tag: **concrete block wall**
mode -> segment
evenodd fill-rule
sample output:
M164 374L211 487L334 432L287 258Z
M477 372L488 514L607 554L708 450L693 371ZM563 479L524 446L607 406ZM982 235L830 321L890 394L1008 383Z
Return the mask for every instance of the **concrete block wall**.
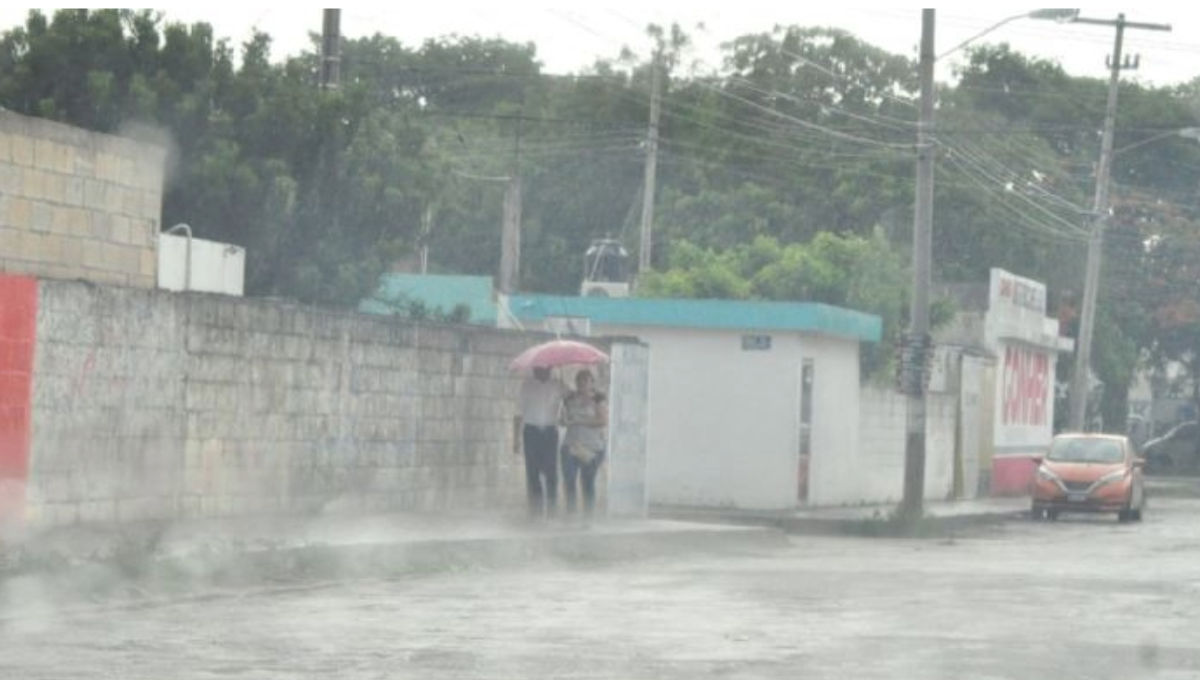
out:
M163 148L0 110L0 271L62 279L75 279L152 289L156 281L155 240L159 231L165 155Z
M74 522L125 521L172 515L179 492L186 434L185 389L187 383L183 310L150 291L109 288L44 280L40 283L33 397L33 438L30 456L29 518L55 525Z
M170 293L41 280L33 390L33 428L27 506L29 520L40 525L278 513L469 510L520 505L524 497L523 460L512 452L512 419L518 382L508 369L509 359L544 336L496 329L426 326L388 318L221 296Z
M860 502L899 502L903 494L907 417L906 397L893 391L864 386L861 393L860 412L860 449L857 468L862 480ZM957 412L956 397L951 395L930 394L927 402L925 498L933 500L946 499L953 489L953 468Z

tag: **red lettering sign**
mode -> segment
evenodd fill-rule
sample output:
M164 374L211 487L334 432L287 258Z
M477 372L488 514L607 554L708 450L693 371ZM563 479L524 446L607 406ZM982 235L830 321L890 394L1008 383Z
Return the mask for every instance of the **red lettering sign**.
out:
M1046 353L1014 347L1007 347L1005 355L1003 384L1002 423L1006 425L1022 425L1041 426L1049 423L1049 391L1052 386L1051 378L1049 374L1049 358Z

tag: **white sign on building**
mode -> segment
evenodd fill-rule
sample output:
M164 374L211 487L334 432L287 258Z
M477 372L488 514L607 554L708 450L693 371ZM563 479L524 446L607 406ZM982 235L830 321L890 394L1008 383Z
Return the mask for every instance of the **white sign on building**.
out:
M995 268L991 272L990 290L986 326L986 343L997 358L999 365L998 395L996 400L995 439L998 453L1035 452L1049 441L1052 435L1054 411L1055 366L1058 353L1064 350L1063 339L1058 336L1058 320L1045 317L1047 306L1047 292L1044 284Z

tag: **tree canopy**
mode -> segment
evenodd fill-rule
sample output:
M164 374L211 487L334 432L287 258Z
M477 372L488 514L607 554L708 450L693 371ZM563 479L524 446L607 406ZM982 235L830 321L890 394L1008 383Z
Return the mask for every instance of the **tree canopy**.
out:
M410 46L383 35L343 41L340 87L320 89L318 49L277 60L270 36L256 32L237 47L215 37L208 24L182 25L153 10L31 10L24 24L0 34L0 106L100 131L132 134L155 127L172 140L162 223L188 222L197 235L247 247L247 292L346 306L366 296L382 271L411 264L426 250L431 271L486 275L497 271L505 180L516 172L522 177L522 289L558 293L577 292L584 253L591 239L610 236L636 247L653 64L621 53L575 75L545 74L535 45L474 36L446 36ZM885 52L839 29L783 26L737 38L723 48L724 64L712 72L683 72L689 37L677 27L652 27L647 34L664 68L652 272L642 280L642 294L824 301L879 313L892 333L903 321L912 215L917 69L910 58ZM952 84L942 84L934 134L939 148L934 220L934 278L948 283L984 281L994 265L1048 283L1053 309L1074 329L1108 83L1098 78L1070 77L1056 64L1020 55L1004 45L984 44L969 50ZM1184 87L1152 88L1128 80L1121 85L1110 223L1095 355L1109 394L1122 394L1138 357L1197 363L1192 317L1200 298L1186 262L1200 251L1195 197L1200 179L1200 145L1172 132L1200 124L1200 79ZM1110 400L1105 408L1117 415L1124 405Z

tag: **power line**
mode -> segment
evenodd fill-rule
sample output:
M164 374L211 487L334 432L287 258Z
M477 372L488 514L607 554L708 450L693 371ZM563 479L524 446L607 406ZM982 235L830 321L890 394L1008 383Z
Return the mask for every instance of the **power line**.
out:
M792 52L781 47L779 51L783 55L791 57L829 76L835 80L854 85L859 85L846 76L838 73L826 66L807 58L802 55ZM883 91L881 91L877 94L882 98L915 109L917 108L917 103L912 100L904 99Z
M963 156L1000 185L1015 188L1019 187L1030 189L1038 196L1045 199L1050 203L1075 215L1088 214L1088 209L1046 189L1039 181L1029 182L1025 174L1012 170L996 159L995 155L984 150L965 140L961 140L949 147L951 154L957 153Z
M812 99L803 98L776 90L766 89L749 79L739 76L731 76L729 80L765 97L775 97L802 104L810 104L819 106L824 110L835 111L850 118L895 131L910 132L915 132L916 122L886 116L879 114L859 114L833 104Z
M1087 241L1086 230L1065 220L1039 204L1016 192L1000 192L996 187L995 178L985 173L979 174L977 168L956 158L952 158L948 161L964 172L964 176L971 180L995 200L1000 207L1013 208L1011 199L1015 198L1066 229L1056 228L1038 220L1019 210L1014 211L1031 225L1043 232L1061 238L1082 241Z

